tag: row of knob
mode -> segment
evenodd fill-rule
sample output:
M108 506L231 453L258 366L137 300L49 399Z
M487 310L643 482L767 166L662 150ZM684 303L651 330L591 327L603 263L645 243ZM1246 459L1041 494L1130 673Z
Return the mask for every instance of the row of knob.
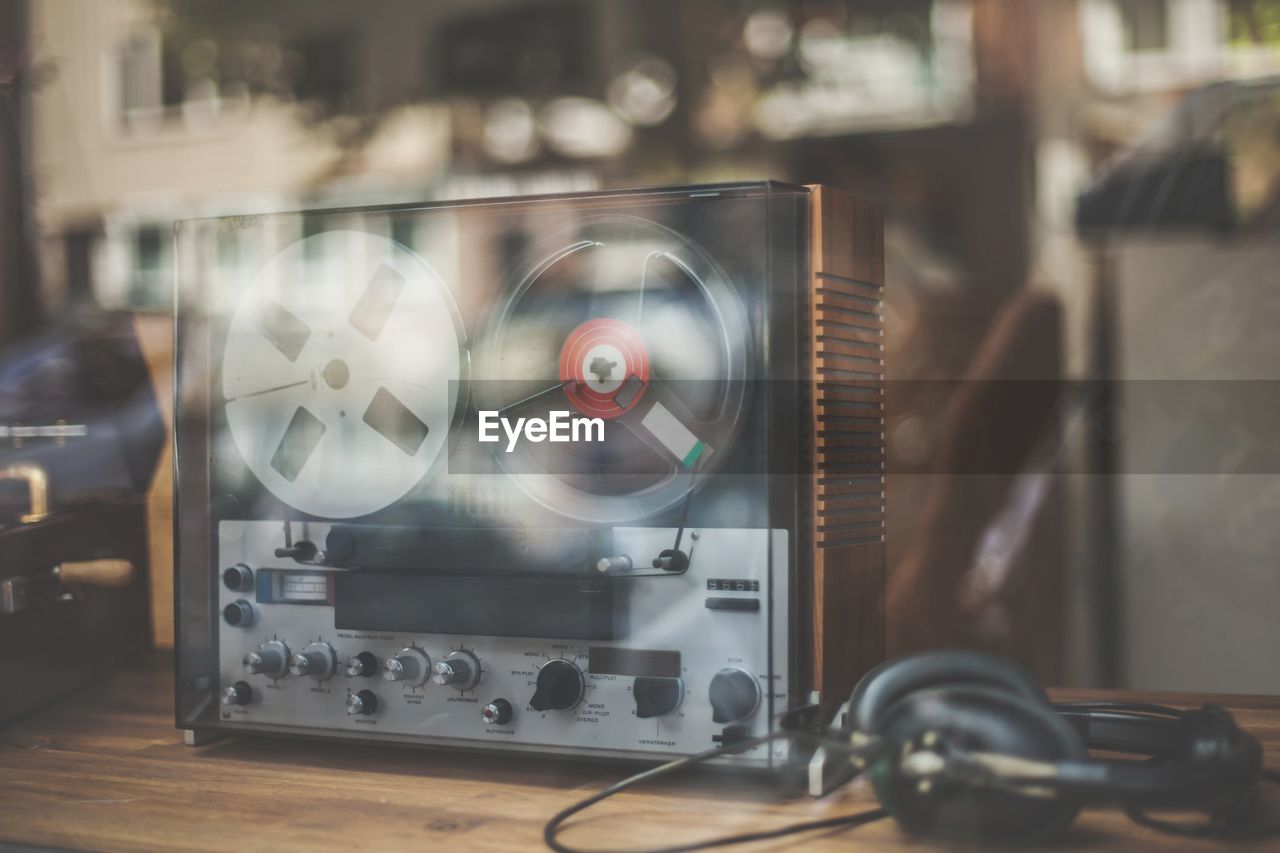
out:
M455 651L433 665L424 651L410 646L383 661L380 669L385 680L418 687L428 680L462 690L472 689L478 683L482 667L473 653L463 650ZM288 673L325 680L335 675L338 657L331 645L318 640L292 656L283 641L271 640L242 658L247 672L280 679ZM757 679L742 669L732 667L721 670L712 679L709 692L713 723L729 723L749 717L760 704L761 692ZM571 661L553 658L539 669L529 708L538 711L566 711L575 707L585 694L586 684L582 671ZM636 677L631 688L638 718L658 717L674 712L683 701L684 688L680 678ZM350 677L370 677L379 670L376 656L365 650L347 659L346 674ZM366 689L350 695L348 713L372 714L376 708L376 696ZM511 719L507 700L495 700L507 704L508 713L494 708L493 716ZM364 702L352 711L351 700ZM227 704L246 704L235 699Z
M371 690L364 689L348 694L346 701L346 711L350 716L372 716L378 710L379 702L377 695ZM482 719L487 723L495 725L504 725L510 722L514 715L514 708L506 699L498 698L484 705L481 710ZM224 689L222 696L222 703L227 706L245 706L252 703L254 694L253 686L244 681L238 681Z
M482 670L478 660L470 651L454 651L433 665L429 656L417 647L407 647L382 662L381 670L384 680L418 687L429 681L463 691L476 687ZM337 656L332 646L322 641L313 642L300 652L293 654L282 640L270 640L244 656L242 661L247 673L281 679L288 674L311 677L322 681L331 678L337 671ZM585 689L585 682L581 671L569 661L552 660L539 671L536 692L529 705L537 710L567 710L578 703ZM379 670L377 659L371 652L364 651L347 659L345 670L348 677L370 677Z
M406 648L382 662L381 671L386 680L414 686L425 684L428 679L438 684L451 686L459 690L469 690L477 684L481 671L479 662L471 652L455 651L433 665L425 652L415 648ZM337 672L337 654L331 645L322 641L312 642L300 652L293 654L282 640L270 640L244 656L242 663L248 673L279 679L287 675L308 676L322 681L330 678ZM347 659L344 667L348 677L368 677L376 674L379 668L377 658L370 652L364 651Z
M347 713L351 715L372 715L378 709L378 697L371 691L366 689L351 693L347 696L346 705ZM254 693L252 686L243 681L238 681L223 690L222 703L227 706L242 706L249 705L252 701Z

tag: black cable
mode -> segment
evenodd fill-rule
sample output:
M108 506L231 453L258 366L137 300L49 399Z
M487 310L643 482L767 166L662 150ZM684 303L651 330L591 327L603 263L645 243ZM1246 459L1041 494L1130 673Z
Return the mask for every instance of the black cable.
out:
M737 834L681 845L656 848L640 848L604 849L574 848L563 845L554 839L554 829L551 835L544 834L544 839L555 853L683 853L777 838L814 830L841 827L855 827L888 817L888 812L881 808L873 808L865 811L849 815L788 825L777 829Z
M1187 837L1244 840L1269 838L1280 836L1280 824L1255 824L1213 821L1193 824L1181 823L1177 821L1153 817L1141 808L1132 806L1125 809L1126 816L1139 825L1162 833Z
M859 826L886 817L889 813L880 807L853 814L792 824L778 828L718 837L685 844L653 848L629 848L601 849L569 847L557 838L565 821L598 803L632 787L723 755L731 755L780 740L790 740L866 758L883 750L886 745L859 748L806 731L782 730L674 760L626 778L560 811L549 820L544 828L544 842L556 853L683 853L781 837L821 829ZM1280 824L1251 824L1221 819L1192 824L1154 817L1141 807L1129 806L1123 811L1134 823L1157 832L1185 837L1249 840L1280 836ZM1078 709L1090 707L1099 709L1139 711L1151 714L1172 715L1183 713L1176 709L1141 703L1102 702L1098 703L1061 703L1056 707ZM1260 775L1265 780L1280 785L1280 771L1264 768Z
M1130 806L1125 808L1126 817L1139 825L1158 832L1185 837L1226 839L1235 840L1255 840L1280 836L1280 823L1256 824L1217 820L1192 824L1154 817L1140 807ZM1274 784L1280 784L1280 771L1263 768L1261 778Z
M775 829L729 835L686 844L654 848L632 848L603 850L571 847L556 839L563 824L569 818L606 799L637 785L707 761L716 757L737 753L779 740L819 742L828 748L842 748L851 753L856 752L852 748L809 733L792 731L780 731L738 742L729 746L712 748L696 754L680 758L630 776L564 809L552 817L544 827L543 841L556 853L681 853L775 838L797 833L826 828L859 826L886 817L888 812L879 807L854 814L793 824Z

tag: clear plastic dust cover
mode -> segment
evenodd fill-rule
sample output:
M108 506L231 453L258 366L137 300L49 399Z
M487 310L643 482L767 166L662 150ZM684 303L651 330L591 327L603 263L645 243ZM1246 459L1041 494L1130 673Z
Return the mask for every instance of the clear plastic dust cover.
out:
M184 728L282 732L549 752L656 756L697 752L729 738L766 732L780 712L802 702L797 567L804 558L799 498L808 190L763 183L693 188L228 217L184 222L177 228L178 724Z

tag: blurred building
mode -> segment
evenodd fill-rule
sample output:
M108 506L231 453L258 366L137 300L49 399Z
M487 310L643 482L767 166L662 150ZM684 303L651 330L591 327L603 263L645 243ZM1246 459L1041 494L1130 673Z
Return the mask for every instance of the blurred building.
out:
M271 5L137 0L41 2L32 3L32 42L42 70L36 96L36 166L50 296L89 294L108 305L163 305L167 289L168 223L180 216L368 200L387 201L589 188L603 184L665 183L739 175L805 179L803 142L967 123L974 110L973 11L967 0L915 0L909 3L819 4L811 11L765 4L737 11L714 4L588 2L379 3L375 15L338 0Z
M977 323L1032 276L1060 286L1069 300L1079 300L1081 261L1068 227L1074 191L1099 162L1140 133L1180 95L1206 82L1277 71L1276 3L1253 0L1056 0L1028 5L982 0L832 0L743 4L559 0L422 3L386 0L372 11L337 0L261 4L199 0L33 0L30 43L39 71L35 99L35 161L49 295L92 293L105 304L165 304L169 222L175 217L313 204L400 200L760 176L848 185L885 200L893 214L969 284ZM971 334L944 362L972 350Z

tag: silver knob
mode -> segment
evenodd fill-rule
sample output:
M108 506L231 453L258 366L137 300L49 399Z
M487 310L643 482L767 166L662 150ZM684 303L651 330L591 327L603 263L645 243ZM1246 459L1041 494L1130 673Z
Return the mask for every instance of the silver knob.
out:
M249 704L252 698L252 689L250 685L243 681L238 681L224 689L221 699L223 705L230 706L243 706Z
M464 651L456 651L451 653L443 660L435 664L433 668L432 681L438 684L451 686L461 691L468 690L475 686L479 679L480 673L479 662L472 653Z
M484 705L481 710L482 718L486 724L504 725L510 722L514 713L513 705L504 698L498 698Z
M324 680L330 678L334 673L336 666L336 655L333 649L329 644L322 642L313 642L300 653L294 655L290 658L289 667L290 672L297 676L309 675L318 680Z
M395 656L383 662L383 679L394 682L401 682L413 686L423 685L431 675L431 663L427 655L419 649L409 647L400 650Z
M598 560L596 566L597 571L601 573L618 572L630 571L633 567L633 563L630 557L626 555L616 555L618 556L605 557Z
M261 674L273 678L283 678L288 672L288 666L290 658L290 652L287 646L281 641L273 640L259 646L257 650L249 653L243 657L242 662L246 670L251 674Z
M346 663L346 673L348 677L369 677L376 674L378 666L376 657L367 650L356 655L349 657Z
M346 701L346 712L352 716L373 714L377 709L378 704L376 695L369 690L362 690L356 693L349 694Z

